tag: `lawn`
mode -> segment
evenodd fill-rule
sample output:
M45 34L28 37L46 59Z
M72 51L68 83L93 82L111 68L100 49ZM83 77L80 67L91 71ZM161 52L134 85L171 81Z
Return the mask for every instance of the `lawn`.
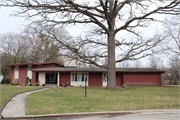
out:
M113 111L123 111L132 110L155 109L178 109L180 105L179 100L179 88L177 87L136 87L124 88L120 87L119 86L117 90L108 90L102 87L89 87L87 90L87 98L84 97L84 88L80 87L71 87L63 88L57 87L59 88L54 88L39 92L34 93L28 96L26 100L26 115L48 114L67 113L90 112Z
M1 103L0 108L2 108L6 103L6 101L7 103L9 99L18 93L19 93L32 90L39 89L42 87L32 86L19 86L5 85L0 85L0 87L1 91L0 89L1 96L0 94Z

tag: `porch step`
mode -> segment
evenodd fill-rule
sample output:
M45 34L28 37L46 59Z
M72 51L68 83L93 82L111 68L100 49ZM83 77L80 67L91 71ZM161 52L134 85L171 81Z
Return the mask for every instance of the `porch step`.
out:
M56 87L58 85L56 84L45 84L45 86L49 88Z

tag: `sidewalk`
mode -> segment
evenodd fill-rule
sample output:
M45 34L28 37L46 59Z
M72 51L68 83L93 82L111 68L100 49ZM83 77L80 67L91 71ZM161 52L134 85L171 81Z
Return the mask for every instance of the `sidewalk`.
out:
M6 105L1 114L3 117L4 118L9 118L20 117L25 116L25 105L27 96L32 93L45 90L50 89L48 88L44 88L42 89L32 91L28 92L27 92L20 94L17 95L9 101L10 102Z

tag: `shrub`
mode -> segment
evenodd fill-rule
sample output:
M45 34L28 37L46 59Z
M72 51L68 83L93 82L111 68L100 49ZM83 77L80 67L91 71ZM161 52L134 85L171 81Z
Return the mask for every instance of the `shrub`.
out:
M30 80L28 76L25 81L25 85L29 85L28 84Z
M74 87L72 84L71 87Z
M45 85L46 84L41 85L44 87Z
M177 81L176 81L172 84L174 85L178 85Z
M9 84L11 82L10 79L2 79L1 84Z
M9 83L8 84L11 82L10 79L6 79L5 83Z
M39 86L39 83L36 83L36 86Z
M32 84L28 85L31 86L32 86Z
M63 86L61 83L59 86Z
M4 84L5 83L5 79L2 79L1 84Z
M20 85L20 83L11 83L11 85Z

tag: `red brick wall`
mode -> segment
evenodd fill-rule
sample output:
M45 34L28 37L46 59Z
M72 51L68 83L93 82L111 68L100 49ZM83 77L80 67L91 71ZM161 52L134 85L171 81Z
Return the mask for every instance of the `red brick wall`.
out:
M122 73L116 73L116 86L121 86L122 84L123 77L122 79L123 76Z
M34 84L36 83L36 72L32 72L32 78L31 83Z
M27 66L19 66L19 80L18 78L19 83L23 84L21 85L25 84L25 81L27 77Z
M15 67L12 67L11 70L11 83L14 83L15 71Z
M161 74L159 73L126 73L123 75L124 85L161 85Z
M68 81L68 86L70 86L70 80L71 82L70 77L70 73L62 73L61 71L60 76L60 84L66 84Z
M102 86L102 73L89 73L89 81L88 86Z

